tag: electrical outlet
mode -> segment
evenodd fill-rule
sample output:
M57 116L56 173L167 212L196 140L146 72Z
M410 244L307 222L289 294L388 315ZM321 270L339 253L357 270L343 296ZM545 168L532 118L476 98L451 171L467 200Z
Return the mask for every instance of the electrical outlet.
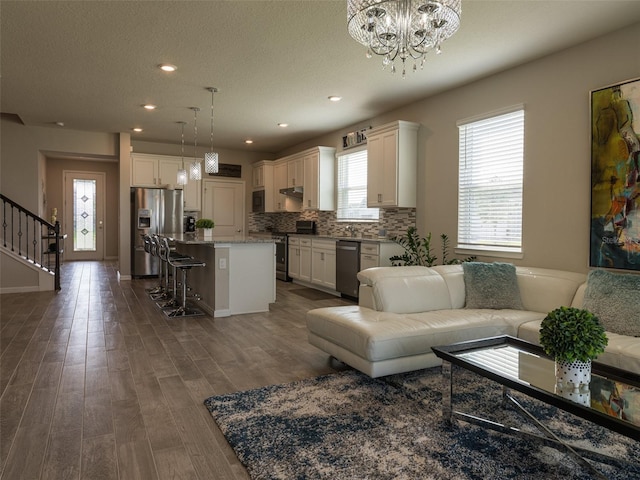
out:
M219 269L223 270L227 268L227 259L225 258L220 258L219 261Z

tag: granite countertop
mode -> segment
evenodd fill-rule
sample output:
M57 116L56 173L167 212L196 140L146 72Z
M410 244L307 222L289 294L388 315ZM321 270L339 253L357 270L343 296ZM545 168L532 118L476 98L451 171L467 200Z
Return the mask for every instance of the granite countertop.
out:
M204 238L202 234L194 233L162 233L161 236L164 236L177 243L183 244L200 245L208 245L236 243L236 244L259 243L272 243L275 241L268 237L250 236L229 236L217 235L215 234L211 237Z
M393 240L386 237L368 236L358 236L356 237L324 234L302 234L290 233L287 235L305 238L311 238L333 240L342 240L362 242L387 243L394 243ZM255 232L250 232L250 235L254 235L259 238L262 236L266 236L271 235L271 232L264 232L259 231Z

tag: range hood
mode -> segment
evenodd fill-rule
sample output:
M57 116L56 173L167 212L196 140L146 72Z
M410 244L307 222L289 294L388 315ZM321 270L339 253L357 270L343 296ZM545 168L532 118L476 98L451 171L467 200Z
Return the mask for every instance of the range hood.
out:
M288 188L280 189L279 192L284 195L285 195L299 199L303 199L303 187L290 187Z

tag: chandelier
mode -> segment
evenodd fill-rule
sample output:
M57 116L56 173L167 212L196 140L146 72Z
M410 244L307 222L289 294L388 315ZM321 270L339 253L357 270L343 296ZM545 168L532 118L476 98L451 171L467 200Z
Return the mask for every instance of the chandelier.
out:
M423 68L427 53L433 49L439 55L442 42L452 36L459 28L461 13L461 0L347 0L347 18L349 34L357 41L367 47L367 58L371 58L374 54L382 56L383 69L390 64L392 73L396 72L396 58L402 61L402 77L406 77L406 60L413 60L413 71L416 72L418 63Z

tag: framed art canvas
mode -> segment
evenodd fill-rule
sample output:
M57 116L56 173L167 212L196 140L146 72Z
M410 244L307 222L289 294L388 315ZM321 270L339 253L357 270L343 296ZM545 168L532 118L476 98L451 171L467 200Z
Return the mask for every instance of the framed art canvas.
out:
M591 92L591 215L590 238L590 266L640 271L640 78L600 89Z

